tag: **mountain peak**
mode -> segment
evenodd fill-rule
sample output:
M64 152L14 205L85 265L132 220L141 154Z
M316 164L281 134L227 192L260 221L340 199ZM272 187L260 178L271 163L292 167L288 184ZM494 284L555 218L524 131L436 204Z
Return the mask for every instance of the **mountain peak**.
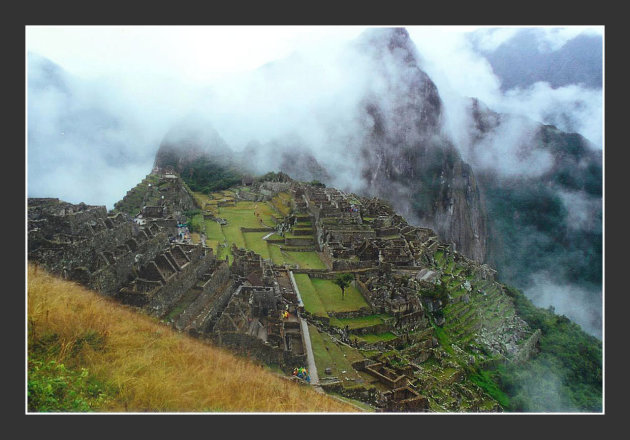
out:
M401 27L393 28L372 28L365 31L358 37L359 45L369 47L376 51L376 53L381 55L385 52L392 54L400 54L402 59L408 64L417 63L419 58L416 48L411 39L407 30Z

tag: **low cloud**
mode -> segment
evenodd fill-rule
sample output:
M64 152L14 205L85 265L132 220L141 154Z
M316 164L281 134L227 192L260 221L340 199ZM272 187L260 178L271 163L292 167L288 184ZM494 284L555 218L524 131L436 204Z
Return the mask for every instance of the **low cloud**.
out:
M557 193L560 197L563 203L567 213L567 219L566 223L569 228L575 231L592 231L601 230L601 217L596 213L601 213L602 207L602 203L601 199L588 196L584 192L572 191L558 191Z
M104 205L109 209L150 172L158 145L170 125L185 112L191 92L161 79L120 78L112 77L93 79L79 78L63 70L36 54L28 54L27 176L28 193L30 197L57 197L69 202Z
M602 338L602 289L591 290L568 283L559 284L550 274L540 272L532 276L530 286L524 292L536 306L545 308L551 305L555 308L555 313L566 316L581 326L584 331L600 339Z

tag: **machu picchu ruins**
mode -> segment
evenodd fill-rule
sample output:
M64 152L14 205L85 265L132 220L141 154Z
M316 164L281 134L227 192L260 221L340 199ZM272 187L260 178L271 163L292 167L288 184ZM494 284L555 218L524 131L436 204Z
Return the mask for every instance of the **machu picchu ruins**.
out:
M173 170L156 168L109 212L102 206L75 205L55 199L28 199L28 259L56 275L86 286L155 317L171 327L280 369L289 377L294 368L307 367L311 375L310 387L368 404L376 411L446 412L453 411L483 412L501 411L501 405L468 378L470 366L523 361L535 352L540 331L531 327L516 314L512 301L492 268L464 257L429 229L410 225L383 200L359 196L319 185L296 181L281 173L272 181L248 176L237 186L208 194L194 193ZM341 274L352 274L343 298L336 281Z

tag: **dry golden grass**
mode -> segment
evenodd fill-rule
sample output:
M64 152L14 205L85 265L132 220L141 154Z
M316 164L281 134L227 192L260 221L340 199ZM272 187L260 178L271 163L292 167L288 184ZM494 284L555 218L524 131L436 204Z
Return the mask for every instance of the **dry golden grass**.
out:
M44 335L56 334L59 348L53 359L75 368L84 367L99 380L112 386L115 396L99 411L170 412L224 411L230 412L355 412L357 408L320 393L309 387L288 381L253 363L228 352L172 330L154 319L80 286L51 276L40 268L28 265L28 334L29 348ZM76 347L77 341L87 334L97 334L104 344L95 347L85 344Z

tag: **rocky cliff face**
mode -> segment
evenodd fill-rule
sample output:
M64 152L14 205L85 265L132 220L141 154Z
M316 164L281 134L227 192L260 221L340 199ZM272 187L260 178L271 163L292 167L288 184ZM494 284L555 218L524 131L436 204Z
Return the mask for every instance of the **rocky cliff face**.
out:
M384 95L375 91L365 98L363 106L366 133L361 145L361 152L364 160L362 172L367 192L390 200L398 210L412 222L434 229L443 240L454 243L456 250L478 261L484 261L487 247L486 213L472 167L463 161L456 148L444 136L441 131L443 106L436 86L419 66L419 56L405 29L391 29L375 29L363 35L357 44L374 57L377 65L385 66L377 74L385 84L384 88L390 92Z

